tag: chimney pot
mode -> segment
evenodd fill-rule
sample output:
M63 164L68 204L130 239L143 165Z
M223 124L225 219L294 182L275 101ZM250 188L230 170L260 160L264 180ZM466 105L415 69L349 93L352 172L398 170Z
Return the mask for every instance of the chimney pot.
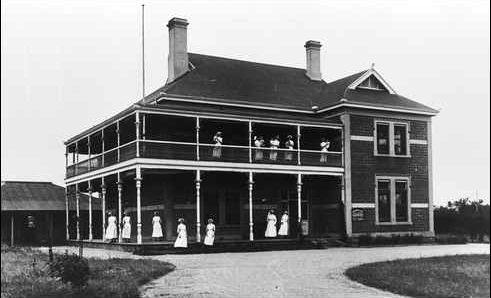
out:
M174 17L168 22L167 26L169 29L169 43L168 66L168 74L167 83L171 82L188 71L189 70L188 66L189 64L187 48L187 29L188 23L186 19Z
M305 43L306 53L306 74L311 80L320 81L322 80L322 76L320 70L320 53L321 43L317 41L310 40Z

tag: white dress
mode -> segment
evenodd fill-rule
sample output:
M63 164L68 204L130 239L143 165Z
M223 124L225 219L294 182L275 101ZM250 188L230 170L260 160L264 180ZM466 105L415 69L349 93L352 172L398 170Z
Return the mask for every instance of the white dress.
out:
M176 240L174 244L174 247L180 247L187 248L187 235L186 228L185 224L182 224L182 223L178 225L177 230L178 235Z
M270 160L276 160L278 153L276 149L278 148L280 144L279 140L275 139L271 139L273 140L270 140L270 149L273 149L271 150L270 151Z
M110 240L118 238L117 237L117 229L116 220L117 220L115 216L109 216L108 219L108 224L107 226L105 235L106 239Z
M276 237L277 235L276 225L277 219L275 215L270 213L268 213L267 218L267 227L265 233L265 237Z
M281 223L280 228L278 232L278 235L285 236L289 235L288 234L288 226L289 228L288 221L288 216L287 214L283 214L281 218Z
M328 149L330 146L330 142L328 141L324 142L321 142L320 146L321 148L321 154L320 161L323 162L327 162L327 155Z
M255 160L262 160L263 158L263 150L259 148L263 147L264 143L263 141L256 139L254 142L254 146L258 149L255 149Z
M222 149L221 147L223 142L223 138L219 136L214 136L213 140L215 143L215 145L213 149L213 157L218 158L220 158L222 154Z
M163 237L162 227L161 224L161 220L160 216L154 216L152 219L153 228L152 235L153 238L158 238Z
M204 240L204 244L207 245L212 246L214 242L215 234L215 226L213 223L209 223L206 227L206 235Z
M122 238L126 239L130 239L131 233L131 220L130 216L124 216L122 222L123 220Z
M288 150L290 150L286 152L285 153L285 160L291 161L293 158L293 153L289 151L293 151L294 149L294 142L291 140L289 140L285 142L285 146Z

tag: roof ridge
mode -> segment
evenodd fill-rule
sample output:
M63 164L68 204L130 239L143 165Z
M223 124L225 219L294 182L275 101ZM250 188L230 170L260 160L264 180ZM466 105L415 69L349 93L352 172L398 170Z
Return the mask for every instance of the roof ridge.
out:
M1 180L2 183L31 183L46 184L50 184L57 185L52 182L48 181L33 181L17 180Z
M205 56L207 57L216 58L241 62L249 63L267 66L271 66L285 68L299 70L307 71L303 68L288 66L281 65L266 63L258 62L246 60L242 60L238 59L225 57L210 55L205 54L195 53L188 52L188 54L195 55ZM322 81L326 82L323 80L322 80Z

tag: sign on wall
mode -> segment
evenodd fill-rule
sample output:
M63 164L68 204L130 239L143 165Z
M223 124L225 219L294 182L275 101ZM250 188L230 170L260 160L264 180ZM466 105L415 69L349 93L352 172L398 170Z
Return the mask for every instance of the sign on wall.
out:
M352 212L352 221L361 221L365 220L365 217L363 209L353 209Z

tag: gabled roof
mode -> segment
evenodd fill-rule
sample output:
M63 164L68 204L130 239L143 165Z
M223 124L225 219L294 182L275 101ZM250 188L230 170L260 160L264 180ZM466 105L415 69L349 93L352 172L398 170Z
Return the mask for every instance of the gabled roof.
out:
M394 108L432 114L438 111L397 94L380 75L373 69L368 69L328 83L324 81L312 81L306 75L305 69L288 67L189 53L190 71L168 84L160 88L145 98L142 103L153 103L164 96L168 98L175 98L192 102L220 104L235 104L243 106L257 106L308 111L321 110L344 103L350 103L375 107ZM378 92L370 90L363 90L355 87L373 74L384 86L388 92Z
M50 182L13 181L12 181L1 181L1 211L19 211L62 210L66 210L65 199L65 188L54 184ZM83 211L88 209L88 196L81 194L80 207ZM96 203L100 200L94 199L92 201L92 206L94 209L100 209L100 204Z

